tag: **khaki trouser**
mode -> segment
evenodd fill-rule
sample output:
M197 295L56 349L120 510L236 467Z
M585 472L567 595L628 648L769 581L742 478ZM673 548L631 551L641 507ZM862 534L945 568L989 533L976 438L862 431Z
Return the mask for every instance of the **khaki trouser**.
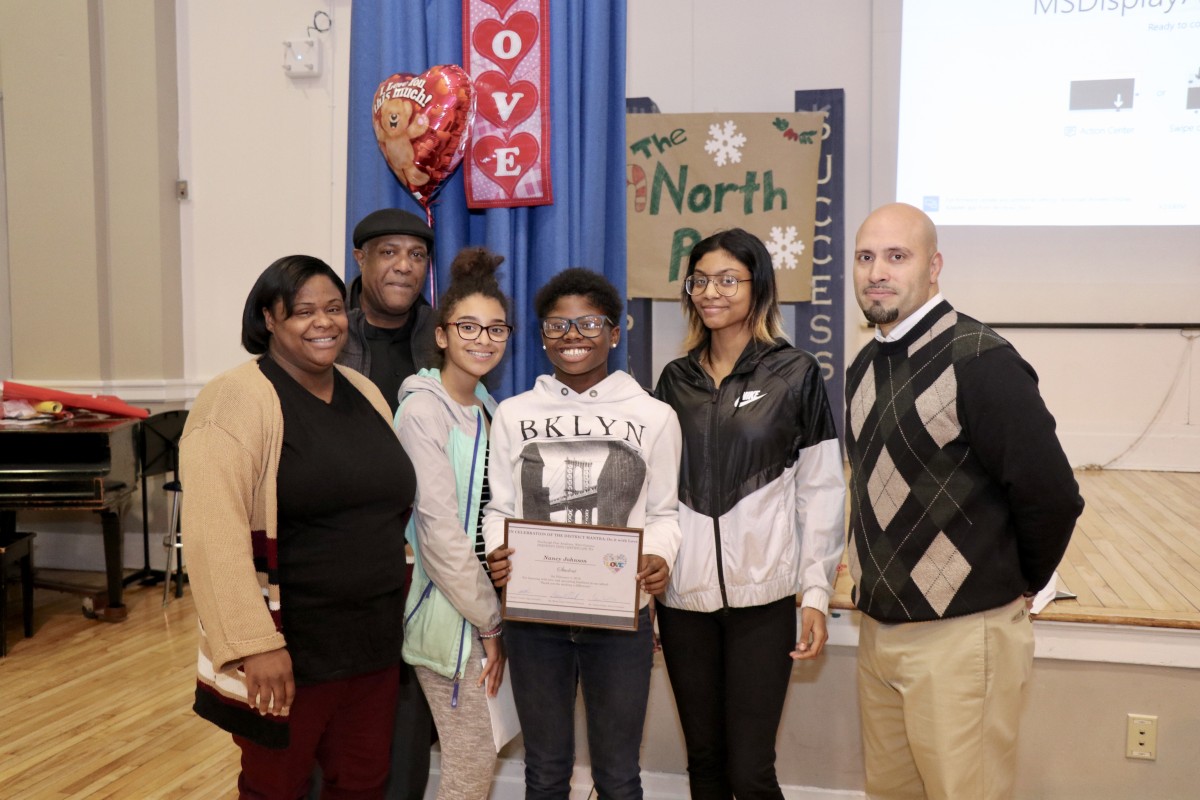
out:
M868 796L875 799L1000 800L1011 798L1015 781L1018 723L1020 719L1022 690L1033 668L1033 631L1023 597L1004 606L971 615L939 621L887 624L862 616L858 654L858 683Z

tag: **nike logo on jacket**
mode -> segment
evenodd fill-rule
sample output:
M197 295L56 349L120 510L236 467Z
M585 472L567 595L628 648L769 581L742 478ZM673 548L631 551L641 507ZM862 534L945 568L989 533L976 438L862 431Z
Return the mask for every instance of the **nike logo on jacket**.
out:
M766 396L766 393L758 390L749 390L743 392L742 396L733 403L735 408L744 407Z

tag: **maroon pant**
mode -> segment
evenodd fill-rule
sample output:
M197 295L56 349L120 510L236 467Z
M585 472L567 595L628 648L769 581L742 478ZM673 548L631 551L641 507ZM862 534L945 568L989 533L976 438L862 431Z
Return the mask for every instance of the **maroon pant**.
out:
M298 687L289 717L290 746L283 750L266 748L239 736L232 737L242 751L241 772L238 780L239 796L245 800L296 800L307 795L314 763L321 764L324 778L322 797L326 800L374 800L382 797L390 765L389 756L399 682L399 666L351 678Z

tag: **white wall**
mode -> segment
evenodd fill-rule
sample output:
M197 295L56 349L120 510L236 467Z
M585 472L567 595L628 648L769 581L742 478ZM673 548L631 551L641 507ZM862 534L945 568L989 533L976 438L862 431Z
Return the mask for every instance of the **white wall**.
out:
M871 208L892 200L894 160L895 74L899 3L894 0L743 0L734 6L720 0L629 0L628 96L651 96L663 112L742 111L790 111L796 89L844 88L846 93L846 253L852 253L855 229ZM1000 329L1039 373L1044 398L1058 422L1060 438L1073 464L1135 469L1200 470L1200 350L1177 331L1064 331ZM976 313L988 322L985 310L998 287L986 277L972 275L944 237L943 289L948 299L968 314ZM677 303L654 303L654 374L677 354L684 330ZM848 361L870 337L848 286L845 322ZM1066 309L1049 307L1041 315L1045 321L1118 318L1118 310L1068 315ZM1105 281L1129 281L1131 298L1165 290L1139 282L1124 265ZM1091 290L1083 279L1074 294L1085 310ZM1070 257L1070 252L1044 254L1048 261ZM1028 301L1036 304L1039 292L1031 282ZM1195 252L1179 257L1195 261ZM1074 265L1086 274L1089 265Z
M181 205L186 375L193 388L244 358L237 336L242 302L253 279L274 257L307 251L342 269L350 0L325 0L303 8L281 0L248 4L227 0L177 0L180 93L181 175L191 182L192 199ZM890 86L897 4L891 0L742 0L734 14L724 0L629 0L627 95L653 97L664 112L791 110L796 89L843 88L846 92L846 252L852 252L854 229L872 207L888 200L877 164L890 162L878 148L893 110L881 86ZM1176 332L1017 331L1001 330L1036 368L1069 457L1075 465L1107 464L1147 432L1143 440L1113 467L1200 471L1200 350ZM324 46L325 75L309 81L288 80L281 69L282 39L302 36L318 7L331 14L332 30L314 35ZM654 303L655 375L676 352L684 330L676 303ZM993 287L956 269L954 250L945 250L944 291L967 313L980 306ZM869 336L849 290L844 324L849 358Z
M852 251L854 222L869 213L871 82L871 3L864 0L744 0L734 7L721 0L628 0L627 97L651 97L663 113L738 112L792 112L795 108L794 92L803 89L844 89L846 102L845 179L846 252ZM685 329L678 303L671 301L653 302L654 357L653 376L655 380L667 362L679 355ZM852 354L859 348L859 314L845 316L845 338ZM785 318L785 328L792 329L791 320Z
M180 125L180 176L189 181L191 198L181 204L184 295L185 370L195 388L248 357L239 342L241 310L254 280L275 258L296 253L315 255L343 272L346 143L346 109L351 0L320 0L307 4L276 0L247 3L236 0L177 0ZM309 36L321 42L324 72L318 78L290 79L283 70L283 40ZM327 33L306 32L317 9L328 13L331 26Z
M342 269L345 180L345 131L350 0L317 0L308 6L277 0L177 0L180 120L180 176L190 182L191 199L181 204L185 376L193 392L212 376L246 358L238 343L241 307L252 281L273 258L292 252L309 252ZM876 54L886 38L878 10L896 5L890 0L629 0L629 96L650 95L668 112L790 110L795 89L844 88L847 102L847 252L851 252L855 223L886 198L872 195L875 115ZM1163 404L1152 445L1125 458L1124 466L1170 465L1200 471L1200 366L1197 351L1175 333L1011 332L1012 340L1042 375L1043 390L1075 463L1104 463L1133 441ZM1169 701L1194 687L1193 673L1149 666L1114 672L1090 664L1078 674L1038 659L1022 751L1022 781L1095 775L1122 791L1148 775L1165 797L1188 780L1188 749L1197 738L1193 713L1186 729L1166 733L1162 763L1131 765L1112 752L1121 722L1106 718L1075 724L1079 708L1101 711L1089 697L1124 696L1119 707L1102 711L1162 713L1167 730ZM781 738L780 774L790 783L854 789L861 786L851 648L834 646L820 664L796 670ZM682 771L682 745L662 664L656 666L644 755L647 769ZM302 36L318 8L331 15L331 32L313 35L322 42L326 73L310 82L290 81L281 70L283 39ZM683 333L675 303L656 307L657 369L671 356ZM99 569L99 537L90 528L87 535L62 537L60 560ZM956 280L953 253L947 251L946 292L969 312L971 294L988 290ZM845 320L848 349L855 352L867 337L851 297ZM140 566L140 536L129 537L126 564ZM1042 789L1027 797L1071 795ZM51 553L39 551L42 566L51 566ZM126 528L141 528L136 514L131 514ZM71 520L73 530L95 523ZM1096 769L1093 760L1102 757L1108 768ZM1161 455L1164 444L1177 452Z
M234 0L175 0L179 119L179 178L188 182L190 198L179 203L183 330L183 381L169 392L167 400L191 399L210 378L250 357L240 346L240 320L244 301L255 279L275 258L294 253L314 254L344 272L346 109L351 0L318 0L310 5L278 0L247 3ZM97 521L77 514L21 512L21 525L39 531L36 558L42 568L101 569L103 564ZM317 38L323 51L323 74L316 79L292 80L283 71L284 39ZM135 495L125 518L125 566L142 567L141 496ZM162 402L162 389L148 393L149 381L111 381L103 388L139 405ZM151 531L166 531L166 504L159 479L152 479L149 494ZM159 569L165 562L160 533L151 537L151 565ZM329 14L327 34L307 30L319 9ZM146 330L146 337L159 336L158 330Z
M9 272L8 260L7 189L4 149L4 110L3 95L0 91L0 242L5 243L0 249L0 310L10 309ZM0 375L12 375L12 331L10 315L6 313L0 317Z
M180 204L186 394L192 396L209 378L247 358L238 341L241 308L252 281L272 259L306 251L343 270L347 99L350 0L321 0L307 7L277 0L247 4L229 0L176 0L180 122L180 176L189 181L191 198ZM875 85L891 77L877 74L893 36L895 2L859 0L743 0L734 14L723 0L629 0L628 96L652 96L664 112L791 110L795 89L843 88L846 93L846 252L851 252L856 222L883 201L872 166L884 160L873 132L893 110L879 104ZM1037 371L1069 456L1076 465L1109 463L1149 430L1142 442L1113 466L1200 471L1200 349L1176 332L1005 331ZM308 35L322 42L324 75L304 81L287 79L282 69L283 40ZM655 374L676 352L684 330L676 303L655 303ZM944 283L947 296L970 314L973 300L987 294L987 282L965 281L955 268L955 253L947 250ZM45 565L84 566L98 553L91 531L77 543L45 549ZM849 291L844 324L849 357L868 336ZM305 34L319 8L330 15L330 32ZM128 565L140 565L140 535L128 536ZM140 516L129 514L127 530L140 530ZM64 519L62 529L79 527Z

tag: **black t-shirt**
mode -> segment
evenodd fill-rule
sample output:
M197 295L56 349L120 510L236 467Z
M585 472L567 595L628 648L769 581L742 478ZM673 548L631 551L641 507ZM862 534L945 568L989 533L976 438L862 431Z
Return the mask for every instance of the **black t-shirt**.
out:
M360 392L336 370L333 397L328 405L304 388L267 356L259 364L280 398L284 420L284 436L277 481L278 553L282 626L297 682L303 684L356 676L397 664L401 659L405 547L404 530L415 494L415 470L390 426Z
M370 354L370 372L368 376L382 392L394 415L399 405L399 389L404 379L417 371L412 354L412 333L417 315L414 308L405 324L399 328L391 329L377 327L365 321L365 344Z

